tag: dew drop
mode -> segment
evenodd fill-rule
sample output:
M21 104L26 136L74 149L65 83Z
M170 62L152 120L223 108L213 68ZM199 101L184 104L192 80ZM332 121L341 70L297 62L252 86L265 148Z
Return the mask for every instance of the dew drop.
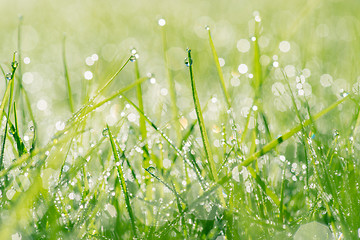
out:
M13 69L16 69L18 67L19 63L17 61L13 61L11 65Z
M137 50L134 48L133 47L130 51L131 54L134 55L137 53Z
M192 64L192 59L188 60L190 59L187 58L186 57L184 62L187 67L190 67ZM189 49L188 51L190 51Z
M261 22L261 18L258 14L256 17L255 15L255 21L257 22Z
M12 78L12 73L7 73L5 76L7 80L11 80Z
M342 91L340 94L341 97L345 97L349 95L349 93L345 91Z
M136 56L135 55L131 55L130 60L131 62L135 62L136 60Z
M210 28L207 24L205 27L205 30L209 31L210 29Z
M102 135L105 137L109 137L109 129L108 128L104 128L102 132Z
M152 166L151 166L146 169L149 173L153 173L154 174L156 170L156 168Z
M166 22L166 20L162 18L158 20L158 25L162 27L163 26L165 26Z
M280 51L285 53L290 51L291 47L290 43L287 41L282 41L281 43L280 41L279 47Z
M90 71L86 71L84 74L84 78L87 80L91 80L93 77L93 73Z
M241 74L245 74L248 70L248 68L246 64L241 64L238 66L238 70Z
M24 60L23 60L25 64L30 64L31 60L29 57L25 57Z
M10 128L9 130L9 134L12 135L16 134L15 133L15 129L14 128Z

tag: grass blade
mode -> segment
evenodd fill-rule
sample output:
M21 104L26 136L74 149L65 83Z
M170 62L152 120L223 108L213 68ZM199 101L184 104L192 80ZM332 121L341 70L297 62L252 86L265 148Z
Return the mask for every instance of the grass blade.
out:
M107 126L107 127L109 134L110 141L113 153L117 167L118 173L118 175L125 198L126 207L129 215L132 227L132 230L135 238L137 238L136 226L132 208L131 209L130 199L127 188L121 165L120 159L119 158L114 140L112 136L112 134L109 128L109 126Z
M240 164L240 166L247 166L257 159L258 158L263 155L270 151L280 144L294 135L298 132L301 131L302 128L307 126L329 112L348 99L350 95L347 95L347 96L334 103L327 108L314 115L312 119L308 119L300 123L289 131L273 140L267 144L262 148Z
M208 163L209 164L212 177L215 181L218 181L218 177L216 168L211 149L204 122L204 121L201 109L200 103L197 92L195 82L193 75L193 71L192 66L193 61L191 55L191 50L187 48L187 53L188 57L187 58L190 76L192 90L192 94L196 112L197 117L203 142L205 153ZM226 204L220 188L218 192L220 200L224 207Z
M27 151L26 148L20 136L19 137L19 132L17 120L16 107L15 102L14 104L14 125L12 124L10 120L9 121L10 128L10 132L14 139L16 143L18 153L19 157L28 152Z
M200 130L204 147L205 153L209 166L210 166L211 174L214 180L217 181L218 179L217 173L211 150L209 141L206 130L202 113L199 99L198 98L197 90L195 85L195 81L193 76L192 61L191 54L191 50L187 48L188 59L187 59L189 67L190 77L192 90L192 94L195 107L195 109Z
M122 95L125 100L137 110L140 114L144 116L146 121L153 127L155 131L159 133L176 153L183 158L183 159L194 171L201 185L203 184L203 180L201 176L201 171L199 167L195 164L191 162L181 150L175 146L173 142L161 129L157 127L153 121L148 117L146 116L144 112L143 112L129 99Z
M174 126L177 137L177 145L178 147L180 143L181 145L181 138L182 138L180 122L178 120L179 114L179 110L176 101L175 81L173 78L171 70L169 66L169 64L167 50L166 30L165 32L166 25L162 26L161 27L162 38L163 50L164 60L167 76L169 86L169 90L171 102L171 104L173 116L172 116L175 121Z
M220 78L221 87L227 104L228 109L232 108L231 107L231 102L230 97L227 91L223 74L219 61L219 60L211 35L210 28L207 26L205 27L208 32L209 40L210 47L212 52L214 63L215 63L219 78Z
M65 33L63 38L62 55L63 59L64 75L66 83L67 92L68 96L68 100L69 106L71 113L74 113L74 105L72 95L72 93L70 81L67 64L66 57L66 36Z

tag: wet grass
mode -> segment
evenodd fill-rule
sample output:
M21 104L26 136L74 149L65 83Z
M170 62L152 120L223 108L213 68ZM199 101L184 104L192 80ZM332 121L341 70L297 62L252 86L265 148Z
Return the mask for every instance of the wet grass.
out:
M255 16L254 35L251 41L248 70L233 73L238 66L222 67L210 27L206 27L208 46L205 56L210 59L207 73L201 70L202 52L188 49L182 52L185 60L179 74L170 68L165 21L161 24L159 34L162 39L163 69L166 73L169 96L150 91L154 75L142 75L141 54L134 49L120 61L113 62L120 67L112 69L110 77L87 82L80 91L74 89L66 56L65 37L62 46L62 71L65 93L63 97L71 114L45 142L37 138L39 128L45 127L41 121L35 122L32 106L21 80L22 54L15 54L9 66L2 66L7 88L3 89L0 109L1 115L0 196L0 236L5 239L15 238L21 235L23 239L293 239L300 226L315 221L324 224L336 238L358 239L360 226L359 149L358 127L360 122L359 99L356 91L340 91L327 98L316 96L323 90L307 76L306 82L312 83L312 93L308 95L302 92L305 79L302 69L289 77L288 62L276 59L263 64L260 43L262 25ZM240 88L246 88L251 102L245 111L242 105ZM270 108L269 102L278 99L287 102L281 106ZM208 97L207 92L217 92L212 86L220 87L221 97ZM176 79L183 76L186 90L177 87ZM190 100L190 108L183 101L183 95ZM239 88L230 82L240 80ZM124 81L124 77L131 77L131 83ZM21 42L21 23L18 35ZM84 93L83 98L73 96ZM322 98L322 103L313 103Z

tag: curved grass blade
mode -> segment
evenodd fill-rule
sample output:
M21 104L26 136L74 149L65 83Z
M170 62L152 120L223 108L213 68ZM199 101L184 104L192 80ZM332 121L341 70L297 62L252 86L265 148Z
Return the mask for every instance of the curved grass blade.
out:
M117 151L115 143L110 130L109 126L107 126L108 131L111 145L116 164L117 165L118 175L121 185L125 198L126 207L129 215L132 227L132 230L135 238L137 238L136 226L132 208L131 209L130 199L127 188L125 180L122 169L121 164Z

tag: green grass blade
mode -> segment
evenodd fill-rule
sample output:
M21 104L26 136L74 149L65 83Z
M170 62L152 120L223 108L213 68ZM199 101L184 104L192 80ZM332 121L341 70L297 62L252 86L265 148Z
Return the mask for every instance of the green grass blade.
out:
M265 154L273 149L277 146L291 137L301 130L302 128L307 126L321 117L329 112L348 99L350 95L347 95L347 96L334 103L327 108L321 111L315 115L314 114L313 119L308 119L300 123L289 131L273 140L267 144L262 148L240 164L240 166L247 166L261 156Z
M144 112L143 98L141 84L137 84L136 88L138 101L138 106L141 111ZM141 136L143 141L145 141L147 137L146 125L145 120L143 116L140 116L139 121L140 130ZM134 63L135 69L136 81L140 79L140 74L138 65L138 61L135 61ZM146 167L148 167L147 165Z
M173 142L161 129L157 127L153 121L147 116L146 117L145 113L140 110L131 100L126 97L122 95L125 100L136 109L139 113L145 117L146 122L152 126L156 132L158 132L162 137L177 154L182 157L187 164L193 169L196 174L201 185L203 181L200 172L201 174L201 170L197 167L197 165L188 160L186 156L180 149L175 146Z
M191 57L191 51L189 48L187 51L189 66L189 70L191 83L193 100L194 101L195 109L201 134L204 147L205 153L209 166L210 166L211 174L214 180L217 181L218 179L215 163L214 162L212 153L209 141L206 130L202 113L199 99L198 98L197 90L195 85L195 81L193 76L192 61L193 61Z
M11 65L12 69L10 82L9 85L10 89L9 90L9 97L8 106L7 119L6 121L4 133L3 140L1 148L0 157L0 170L2 170L3 166L3 162L5 147L7 132L8 128L8 124L10 120L11 108L13 100L14 90L14 86L15 72L18 66L18 62L16 62L16 51L13 56L13 60ZM2 116L3 107L2 105L1 114ZM4 100L3 98L3 102L5 102Z
M195 109L202 138L205 152L206 158L210 167L211 174L212 178L216 181L218 181L218 177L216 168L211 149L209 140L207 134L203 117L201 109L200 103L197 92L194 78L193 73L192 65L193 61L191 55L191 50L187 48L187 58L190 76L192 90L192 94L195 107ZM226 207L226 205L221 189L217 190L222 205Z
M211 34L210 29L207 25L206 28L207 32L208 30L209 42L212 53L214 62L215 63L219 78L220 78L221 87L227 104L228 109L232 108L231 107L231 102L229 94L226 88L225 82L222 70L220 65L218 56L214 45L213 42Z
M259 36L258 32L259 30L259 25L260 24L256 23L255 28L255 32L254 51L254 80L253 85L255 92L255 104L258 104L258 98L259 98L261 93L261 89L263 82L262 70L260 62L260 52L258 40Z
M125 198L126 207L129 215L132 227L132 230L135 238L137 238L136 226L132 208L131 209L130 199L127 188L121 164L117 151L115 143L111 132L109 128L109 126L107 126L107 127L109 134L110 141L113 153L117 167L119 180L120 180L121 185Z
M15 102L14 105L14 111L13 109L14 115L14 125L12 124L10 120L9 119L10 132L14 139L16 143L18 153L19 157L28 152L27 151L26 148L19 134L19 132L17 120L16 107Z
M172 112L173 116L172 116L175 121L174 126L177 137L177 146L182 143L181 138L182 136L180 122L178 121L179 113L179 109L176 102L176 101L175 81L172 75L171 68L170 70L169 64L167 51L166 28L166 24L165 26L161 26L162 39L163 51L164 60L167 76L167 78L169 86L169 91L171 102Z
M74 113L74 105L72 96L72 92L71 87L70 80L69 76L67 63L66 58L66 36L64 33L62 49L62 54L64 71L64 75L66 83L66 87L68 96L68 102L71 113Z
M11 79L8 84L4 94L3 98L1 102L0 109L0 119L2 119L3 118L4 110L6 104L9 99L9 95L11 91L11 87L14 80L12 79Z
M96 100L107 88L115 79L118 75L125 67L133 56L130 56L116 72L109 78L104 86L100 88L92 98L88 100L88 102L75 113L73 115L67 122L68 123L75 122L73 121L83 117L90 112L95 109L93 105ZM130 88L126 87L118 91L126 91L137 85L141 81L134 83ZM103 104L107 102L101 101L102 105ZM67 131L66 130L65 128L63 132ZM113 98L117 96L113 95Z

